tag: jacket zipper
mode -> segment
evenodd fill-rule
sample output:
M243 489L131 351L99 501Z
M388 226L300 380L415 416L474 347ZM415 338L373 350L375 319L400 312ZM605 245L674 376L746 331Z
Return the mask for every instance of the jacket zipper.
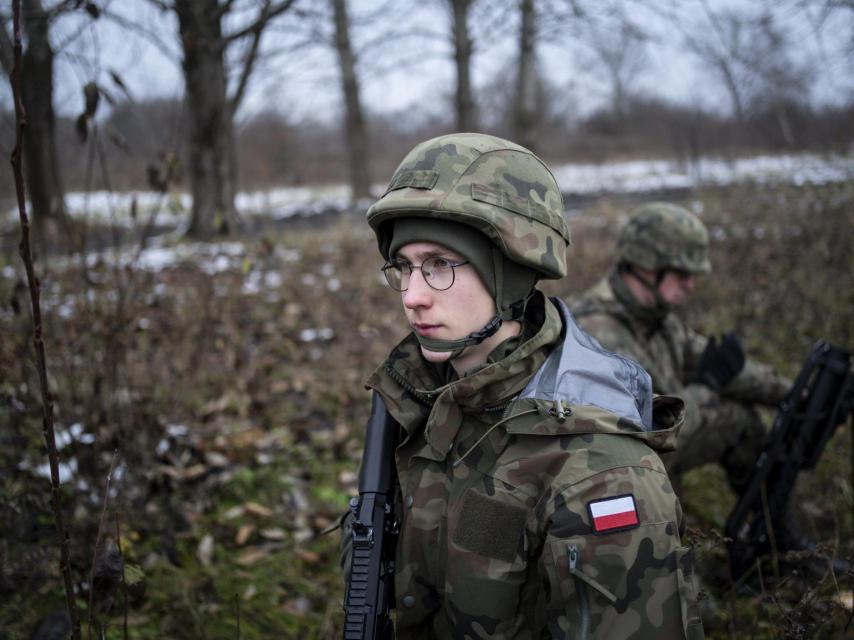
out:
M433 407L433 402L424 393L418 390L405 380L395 369L388 364L385 368L388 375L405 390L411 394L418 402L428 407Z
M590 616L589 601L586 582L579 575L581 571L577 568L579 555L577 545L573 544L568 546L568 557L569 571L573 578L578 596L579 622L578 635L579 640L588 640L590 628Z

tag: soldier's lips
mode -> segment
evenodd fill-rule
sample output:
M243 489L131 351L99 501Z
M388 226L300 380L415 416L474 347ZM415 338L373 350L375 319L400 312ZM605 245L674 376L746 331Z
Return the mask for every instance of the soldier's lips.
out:
M412 325L415 331L420 335L424 337L433 337L441 330L441 325L434 324L420 323L413 323Z

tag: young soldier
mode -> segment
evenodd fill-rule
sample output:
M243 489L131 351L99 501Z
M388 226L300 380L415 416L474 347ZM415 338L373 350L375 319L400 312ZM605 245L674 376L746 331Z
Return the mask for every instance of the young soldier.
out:
M678 451L665 458L669 471L677 476L686 470L711 462L722 463L733 491L741 492L763 448L766 433L756 405L777 406L792 384L765 365L746 358L739 341L731 332L720 339L703 337L690 330L672 310L685 304L694 289L695 275L709 273L708 234L702 222L691 212L673 204L654 202L636 209L618 234L618 261L611 273L587 292L569 302L580 325L608 349L638 361L651 375L655 393L679 395L686 403L685 422L678 435ZM790 524L777 523L783 547L803 547L797 536L782 535L793 531Z
M680 543L681 509L657 452L672 447L684 408L678 398L653 398L649 376L634 361L606 352L578 327L563 302L547 298L534 287L540 278L563 278L569 232L564 220L562 198L550 170L528 150L505 140L480 134L453 134L416 145L397 169L385 194L368 211L367 220L377 237L388 285L399 292L406 320L413 330L367 380L402 427L396 454L400 531L396 555L396 629L398 638L702 638L693 592L690 551Z

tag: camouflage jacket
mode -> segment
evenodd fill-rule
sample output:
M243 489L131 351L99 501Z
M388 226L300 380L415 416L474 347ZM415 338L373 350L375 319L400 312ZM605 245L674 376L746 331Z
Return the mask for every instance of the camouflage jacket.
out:
M634 300L615 268L610 275L579 296L572 298L569 303L579 324L606 348L635 360L651 375L655 393L679 395L686 403L686 427L690 432L698 418L699 407L707 406L717 393L704 385L693 382L700 357L707 343L707 338L692 331L675 313L668 313L662 317L654 312L640 307ZM722 397L774 407L784 398L791 385L790 381L776 374L766 365L747 357L743 370L721 392Z
M656 451L671 448L683 414L678 398L653 398L649 376L634 362L604 351L576 325L565 305L537 294L529 305L540 328L505 356L448 383L421 357L416 339L410 334L368 380L404 429L396 457L401 492L398 497L401 526L396 565L396 626L398 638L695 638L703 636L693 591L691 553L680 541L681 508Z

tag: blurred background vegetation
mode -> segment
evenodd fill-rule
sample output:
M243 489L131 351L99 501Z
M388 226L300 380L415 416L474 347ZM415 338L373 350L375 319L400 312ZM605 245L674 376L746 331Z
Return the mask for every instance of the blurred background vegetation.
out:
M842 159L843 175L827 183L743 181L722 185L693 180L671 191L574 195L576 185L565 185L572 238L568 278L546 287L563 298L594 283L610 265L616 231L632 206L646 198L669 197L697 212L711 229L714 272L701 280L687 319L702 332L736 329L753 355L794 376L813 342L821 338L850 349L854 344L852 113L850 37L835 59L829 34L854 32L851 3L795 0L774 3L519 1L353 2L253 1L56 2L24 0L24 92L29 121L24 156L44 319L44 332L63 480L61 497L70 539L72 574L85 637L180 638L340 637L342 588L337 562L337 531L327 535L354 492L369 401L361 382L406 329L396 296L380 283L378 254L362 215L407 149L426 137L464 128L498 134L526 143L552 163L667 159L692 172L704 158L814 154ZM13 210L0 226L0 638L62 638L64 600L50 497L29 294L17 248L21 229ZM854 631L854 577L796 564L744 587L729 582L720 534L733 499L719 470L707 466L686 477L684 503L703 578L710 638L844 637ZM817 469L803 475L795 497L805 527L832 555L854 557L851 428L839 428ZM103 27L172 53L186 80L180 95L154 96L129 81L133 69L110 67L121 55ZM332 118L297 116L262 99L280 69L323 68L317 80L339 105ZM310 192L301 217L241 216L239 192L301 186ZM675 44L692 62L694 95L680 101L639 80L661 65L661 47ZM405 68L419 104L387 112L358 96ZM152 192L158 205L111 209L101 218L68 194ZM311 208L312 193L345 182L349 196L334 207ZM577 83L555 81L554 50L580 65ZM15 130L10 92L3 103L0 146L10 153ZM11 13L4 5L0 50L4 71L11 72ZM12 170L0 165L0 204L14 207ZM146 5L165 23L149 23L131 8ZM833 100L821 86L828 71L837 76ZM194 63L219 80L198 85ZM592 78L598 78L599 100L588 100Z

